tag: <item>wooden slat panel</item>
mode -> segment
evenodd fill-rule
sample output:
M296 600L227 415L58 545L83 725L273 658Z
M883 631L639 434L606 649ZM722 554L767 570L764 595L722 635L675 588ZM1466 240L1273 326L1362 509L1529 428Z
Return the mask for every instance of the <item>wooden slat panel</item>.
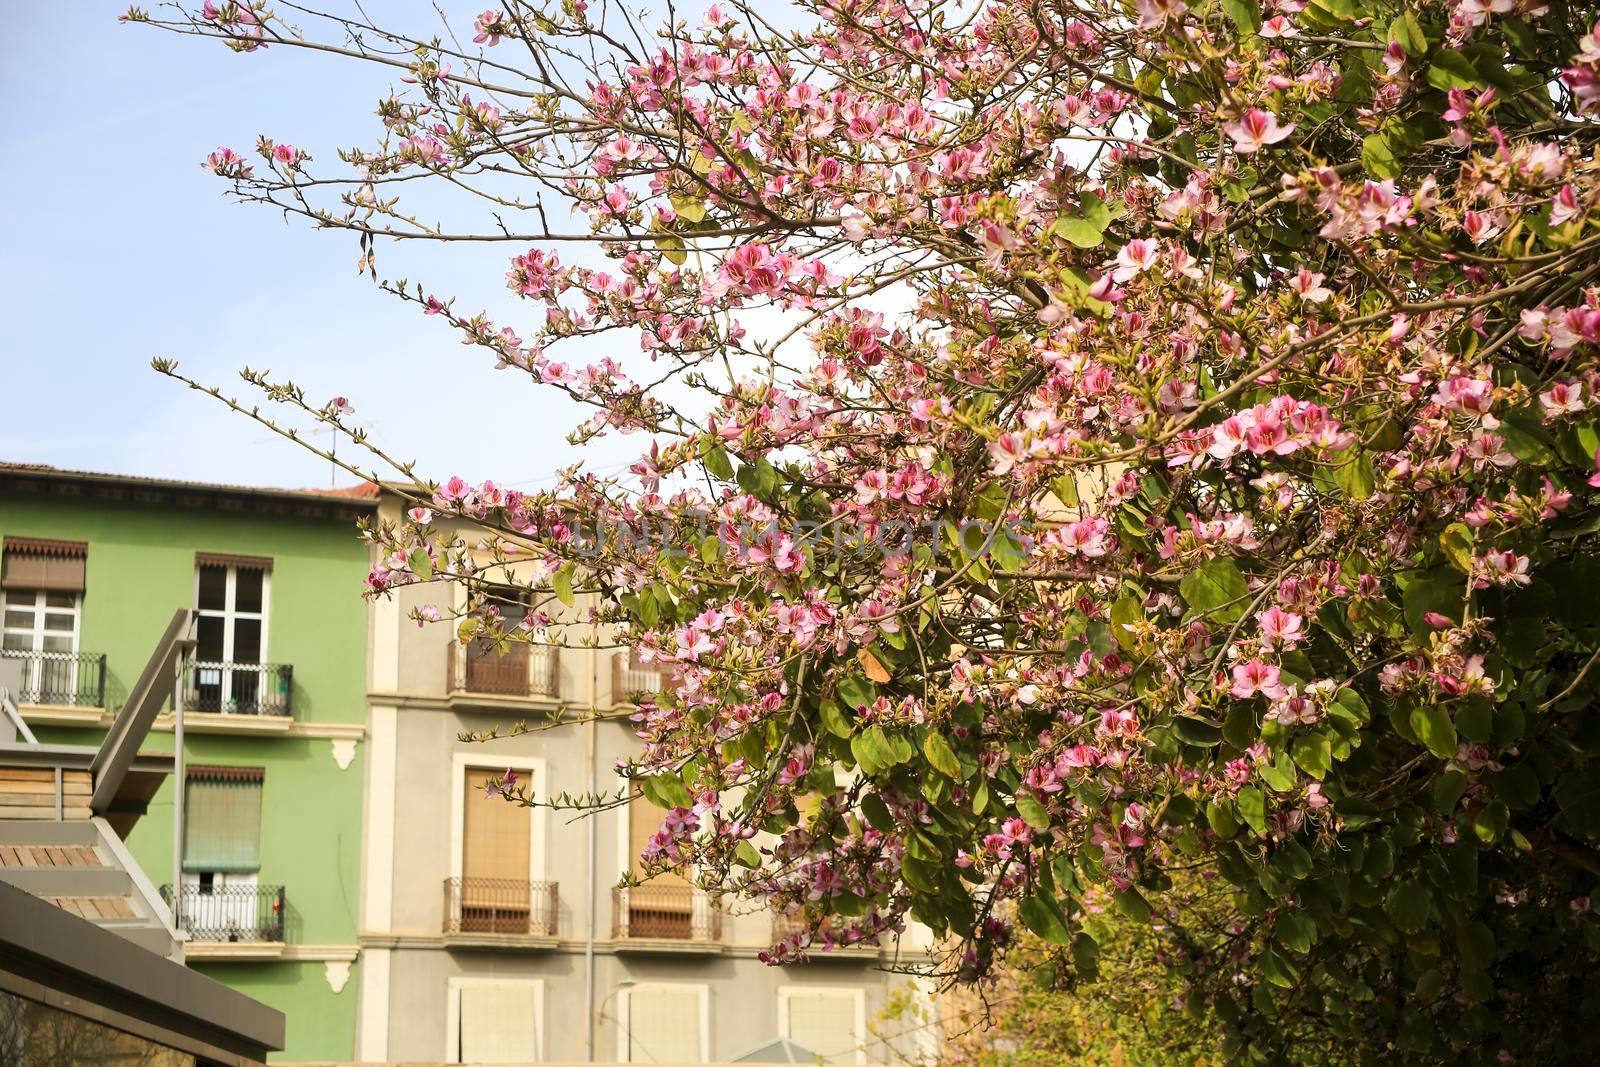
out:
M530 866L530 840L532 808L497 797L487 797L485 788L489 780L501 777L499 772L468 768L465 777L463 874L468 878L528 880ZM530 791L535 783L527 782Z
M0 768L0 783L9 782L54 782L55 772L50 769L8 768Z
M39 820L53 820L55 816L53 804L42 806L31 805L27 806L16 805L0 802L0 819ZM93 813L88 806L64 808L63 819L78 821L91 819Z
M21 865L16 848L12 846L0 846L0 866L11 867L16 867Z
M126 898L106 898L109 902L109 917L116 918L130 918L135 917L135 913Z

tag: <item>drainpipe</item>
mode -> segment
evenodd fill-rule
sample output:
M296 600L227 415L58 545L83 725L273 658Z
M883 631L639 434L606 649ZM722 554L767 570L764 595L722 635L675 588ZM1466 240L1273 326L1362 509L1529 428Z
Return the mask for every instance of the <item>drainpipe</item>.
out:
M586 881L587 885L585 954L586 1010L586 1053L588 1062L595 1063L595 1042L596 1034L595 1001L596 986L595 961L597 850L597 818L592 810L587 817ZM591 621L591 640L587 655L587 683L589 714L586 736L587 793L592 798L596 791L597 725L597 685L598 657L596 628ZM594 593L592 610L597 611L599 607L599 593Z
M184 802L185 792L185 773L183 691L183 678L186 650L180 641L174 664L175 675L172 701L174 724L174 803L171 919L181 943L185 939L181 927L182 872L185 820Z

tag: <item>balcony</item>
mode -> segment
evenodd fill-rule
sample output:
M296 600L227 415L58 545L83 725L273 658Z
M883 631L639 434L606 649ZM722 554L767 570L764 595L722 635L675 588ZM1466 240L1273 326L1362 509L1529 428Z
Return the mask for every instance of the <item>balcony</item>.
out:
M444 880L444 912L443 933L448 945L526 947L530 941L556 938L558 929L559 896L557 883L473 877Z
M684 882L666 881L613 889L613 936L619 952L631 949L661 952L705 952L722 950L722 917L707 895Z
M16 704L71 706L100 709L105 707L106 656L98 653L2 650L0 656L22 662L22 679L20 691L13 695Z
M670 682L671 674L661 669L661 665L653 662L647 663L639 659L634 651L622 651L612 657L612 698L614 703L619 705L631 703L639 696L653 696L661 691Z
M475 640L464 645L453 642L449 647L447 666L448 689L451 696L465 695L520 700L537 699L558 700L560 691L559 650L552 646L513 643L503 652L498 652L491 641Z
M184 711L241 715L292 717L292 667L288 665L193 660L184 669Z
M177 923L193 943L232 944L275 944L280 952L285 936L286 895L284 886L226 886L206 887L190 885L182 887ZM168 884L161 887L162 898L171 908L173 888ZM227 953L210 953L202 951L201 955L222 955Z

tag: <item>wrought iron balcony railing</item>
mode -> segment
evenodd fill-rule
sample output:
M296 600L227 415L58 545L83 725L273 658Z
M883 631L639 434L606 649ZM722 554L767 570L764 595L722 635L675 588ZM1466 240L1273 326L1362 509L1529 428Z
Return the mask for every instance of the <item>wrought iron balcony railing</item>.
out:
M559 699L559 650L552 646L512 643L505 652L497 652L492 642L476 640L464 645L453 642L449 647L447 666L450 692L514 697Z
M184 709L188 711L250 715L292 716L292 669L290 665L193 660L187 665L184 676Z
M558 933L558 883L473 877L445 879L444 884L445 913L443 931L445 935L487 934L553 938Z
M178 924L194 941L213 942L285 942L286 893L284 886L225 886L205 887L189 885L183 887L178 904ZM168 884L161 887L162 899L172 906L172 886Z
M634 701L638 696L652 696L662 690L669 682L672 675L656 662L647 663L641 660L632 651L621 651L612 657L612 691L614 703L620 704Z
M673 940L691 942L718 942L722 935L722 916L707 895L684 882L653 882L631 887L614 887L613 892L613 938L618 939Z
M69 705L101 708L105 706L106 656L99 653L2 650L0 656L22 661L22 689L12 697L17 704Z

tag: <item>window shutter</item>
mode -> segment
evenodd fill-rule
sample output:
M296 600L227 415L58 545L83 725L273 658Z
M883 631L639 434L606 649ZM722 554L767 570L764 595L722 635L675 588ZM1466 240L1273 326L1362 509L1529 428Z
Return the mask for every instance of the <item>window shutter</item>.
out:
M233 567L244 570L272 571L274 560L270 557L205 552L196 552L196 566Z
M667 814L667 810L650 801L635 786L629 804L629 855L630 869L633 874L643 876L642 856L651 839L660 829ZM655 886L669 886L680 885L685 889L681 906L674 900L671 905L687 912L690 906L687 878L680 872L673 871L654 876L646 883ZM666 900L659 894L654 894L651 900Z
M640 987L628 991L628 1062L647 1063L690 1064L705 1062L706 1056L701 1044L701 991L696 987Z
M188 871L251 872L259 870L260 813L263 778L259 768L228 768L192 767L186 785L185 809L184 869Z
M508 981L470 984L460 986L458 1063L528 1063L538 1060L537 1008L538 986L535 982Z
M487 797L485 789L487 782L501 778L502 772L468 768L465 778L462 875L467 879L478 878L508 879L525 882L530 878L530 843L532 808L497 797Z
M857 1033L856 994L848 990L795 990L787 991L788 1031L787 1038L820 1058L823 1063L830 1065L846 1065L856 1063L856 1051L863 1037Z
M3 542L3 561L0 565L0 587L81 593L85 590L87 543L16 537L6 537Z

